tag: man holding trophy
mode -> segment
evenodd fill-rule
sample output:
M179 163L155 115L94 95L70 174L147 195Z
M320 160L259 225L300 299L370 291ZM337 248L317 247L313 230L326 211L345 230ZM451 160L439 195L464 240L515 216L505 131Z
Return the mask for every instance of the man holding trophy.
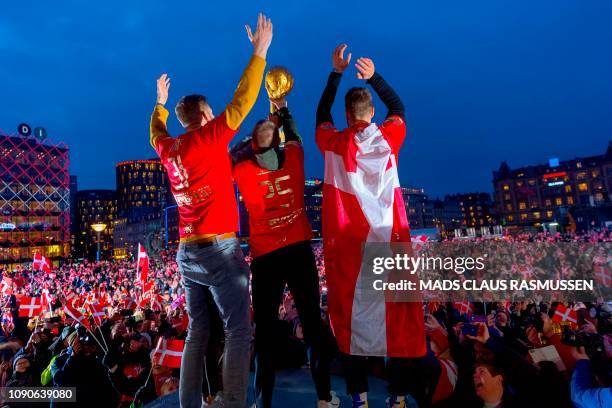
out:
M263 78L266 55L272 39L272 22L260 13L255 33L246 25L248 36L253 46L253 54L241 78L232 100L217 118L203 95L190 95L181 98L175 109L178 119L187 131L174 139L167 132L166 123L169 113L164 107L168 97L169 80L165 74L157 81L158 99L150 123L150 141L166 169L179 210L180 240L177 261L185 289L189 326L181 363L179 395L181 407L202 408L202 394L203 368L210 328L207 300L212 295L224 324L225 340L222 374L224 392L219 406L241 408L246 405L248 383L250 336L248 268L235 233L238 227L238 214L232 179L231 162L227 147L257 99Z
M253 260L251 264L252 278L252 298L255 324L256 372L255 384L257 408L271 408L275 376L274 362L277 342L278 312L283 296L285 285L289 287L295 301L302 326L306 343L311 348L310 367L318 398L318 408L339 407L339 400L331 390L330 373L330 361L332 356L331 335L321 320L319 280L315 259L310 242L312 231L306 215L304 203L304 153L300 137L285 98L293 86L293 79L287 69L276 67L267 72L265 84L270 98L272 114L268 120L261 120L255 126L247 155L235 156L234 176L249 214L250 230L250 244ZM284 147L281 142L280 127L284 134Z

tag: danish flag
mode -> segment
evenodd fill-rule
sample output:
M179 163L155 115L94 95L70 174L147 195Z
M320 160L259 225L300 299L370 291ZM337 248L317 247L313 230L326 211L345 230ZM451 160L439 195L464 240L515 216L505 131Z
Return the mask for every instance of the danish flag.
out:
M159 365L160 365L172 368L180 368L184 345L184 340L168 340L161 337L154 352L154 357Z
M0 292L4 295L11 295L13 292L12 288L13 284L13 280L5 276L0 283Z
M137 270L137 279L142 285L146 282L148 274L149 268L149 258L146 252L144 247L140 244L138 244Z
M470 303L466 301L462 301L464 302L454 302L454 308L458 310L460 314L471 314L472 310L472 307Z
M593 269L595 274L595 281L606 287L610 287L612 283L612 273L608 267L607 269L608 264L604 265L595 265Z
M20 298L19 315L21 317L26 317L30 318L38 315L43 312L42 302L40 297L32 297L24 296Z
M32 264L32 268L35 270L41 270L47 273L51 273L51 264L49 260L41 254L37 252L34 256Z
M87 306L93 318L96 325L101 326L103 320L106 316L103 306L99 304L97 304L89 303Z
M564 321L568 321L572 323L577 324L577 314L575 310L569 308L562 304L560 304L556 307L554 315L552 319L555 322L559 323Z
M68 305L65 305L63 309L64 313L82 325L88 328L90 327L90 323L86 316L77 309L72 307Z

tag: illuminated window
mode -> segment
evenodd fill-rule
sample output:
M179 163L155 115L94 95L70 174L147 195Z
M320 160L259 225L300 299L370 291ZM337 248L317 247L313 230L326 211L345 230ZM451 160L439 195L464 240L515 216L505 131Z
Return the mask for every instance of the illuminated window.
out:
M519 202L519 209L523 210L526 209L526 203L524 202Z
M530 186L534 186L536 184L536 180L534 179L530 179L529 181L528 179L528 183Z
M504 185L503 188L503 190L509 190L510 189L508 185Z
M524 181L517 181L516 184L517 187L522 187L524 183L522 182Z
M552 203L550 199L546 199L545 202L545 206L549 207L553 204Z
M597 169L593 170L592 169L591 175L594 179L595 178L599 177L600 173L601 172Z
M504 195L504 200L511 200L511 195L507 193L505 194Z
M570 185L566 185L565 188L565 192L569 193L573 190L572 189Z
M574 200L572 196L568 196L567 198L566 196L566 200L568 205L572 205L574 204Z
M558 197L555 200L555 204L558 205L562 205L563 203L562 198Z
M536 219L540 219L541 215L541 213L539 212L533 212L533 217Z
M520 214L520 219L523 220L527 220L528 216L528 214L524 213L522 214Z
M577 162L576 165L577 168L582 168L582 163L581 162Z
M582 183L578 184L578 190L582 192L587 191L588 191L588 187L587 183Z
M546 214L547 218L552 218L553 216L553 212L551 211L547 211Z
M513 207L512 208L512 204L506 204L506 208L508 211L512 211Z
M581 180L586 178L586 173L585 171L581 171L583 172L576 173L576 178L577 180Z
M507 220L511 222L512 220L513 222L514 217L512 215L508 215L507 218Z

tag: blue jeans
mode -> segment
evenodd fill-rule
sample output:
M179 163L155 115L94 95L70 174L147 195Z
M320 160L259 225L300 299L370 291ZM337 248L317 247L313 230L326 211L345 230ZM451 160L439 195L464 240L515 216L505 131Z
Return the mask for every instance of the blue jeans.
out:
M237 408L244 408L246 404L250 357L249 359L251 332L249 310L249 270L237 239L231 238L209 246L197 243L180 243L177 257L177 261L186 293L186 301L189 323L181 365L179 394L182 408L202 407L202 384L204 372L204 363L210 329L209 312L205 298L212 295L224 324L225 338L224 354L222 372L224 390L222 407Z

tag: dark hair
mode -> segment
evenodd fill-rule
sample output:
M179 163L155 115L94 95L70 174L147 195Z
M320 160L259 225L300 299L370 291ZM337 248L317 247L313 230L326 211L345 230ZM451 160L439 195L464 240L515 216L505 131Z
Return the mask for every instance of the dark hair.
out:
M201 114L208 104L205 96L196 94L181 97L175 108L175 113L183 125L188 126L201 122Z
M346 93L345 98L345 107L350 116L354 118L358 117L362 117L370 112L373 106L372 96L368 89L361 87L353 87Z

